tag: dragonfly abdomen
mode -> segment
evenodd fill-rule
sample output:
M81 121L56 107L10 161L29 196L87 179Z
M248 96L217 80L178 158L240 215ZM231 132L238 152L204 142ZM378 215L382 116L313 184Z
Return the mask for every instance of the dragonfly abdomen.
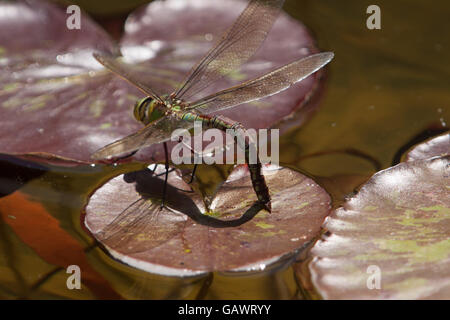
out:
M182 119L186 121L201 121L204 128L215 128L224 131L228 129L234 130L233 131L234 140L238 146L245 150L245 160L248 165L250 173L253 189L254 189L258 199L270 212L270 202L271 200L268 188L262 173L262 166L256 151L256 144L251 137L247 134L244 126L240 123L222 116L212 116L188 112L183 114ZM256 163L252 163L250 157L250 149L254 147L254 153L256 156Z

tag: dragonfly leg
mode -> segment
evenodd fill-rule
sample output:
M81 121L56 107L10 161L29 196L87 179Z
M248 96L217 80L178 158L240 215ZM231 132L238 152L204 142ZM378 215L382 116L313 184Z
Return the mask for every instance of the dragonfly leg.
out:
M165 158L165 178L163 190L162 199L161 208L164 207L165 203L165 199L166 195L168 178L169 168L168 148L166 142L163 143L164 148Z
M156 174L155 177L159 177L166 174L166 172L158 174ZM169 174L174 171L176 170L172 168L173 169L169 169L168 172Z
M156 172L158 165L159 164L155 164L155 165L153 169L150 169L152 173L152 174Z
M192 183L194 179L195 174L198 164L194 164L194 167L192 172L190 182L189 180L188 184L192 184Z
M198 154L191 146L187 144L183 141L183 137L179 137L179 138L178 142L183 144L185 146L190 150L192 155L197 156L198 156ZM195 174L198 165L196 162L194 165L193 172L192 170L190 181L189 180L188 184L192 184Z

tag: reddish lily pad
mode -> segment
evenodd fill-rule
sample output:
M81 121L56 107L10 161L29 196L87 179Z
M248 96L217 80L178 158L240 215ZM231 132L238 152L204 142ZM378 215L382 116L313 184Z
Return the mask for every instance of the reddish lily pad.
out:
M111 180L96 191L91 197L86 209L85 225L113 257L125 263L149 272L167 275L185 276L214 271L239 271L262 270L272 263L296 252L313 239L320 230L320 226L330 209L330 199L327 193L309 178L297 172L284 168L266 167L264 171L272 198L272 213L267 212L254 203L256 199L246 166L238 166L231 174L218 193L211 204L212 212L206 214L201 196L192 192L190 186L183 181L178 172L170 172L167 193L167 205L170 209L160 207L163 179L147 170L119 176Z
M55 157L91 163L90 154L99 148L139 129L143 126L133 119L132 110L135 101L143 95L125 81L105 70L91 57L94 51L118 51L104 31L83 14L80 30L70 30L66 28L67 13L43 1L1 2L0 9L3 13L0 17L0 107L2 111L0 122L0 153L43 156L42 161ZM154 88L163 93L169 93L174 90L189 70L212 45L222 32L228 28L245 6L245 1L211 1L203 0L185 1L169 0L153 2L130 15L125 25L125 33L120 44L125 60L141 71L142 76L154 83ZM249 79L279 66L317 51L310 35L304 26L282 12L260 51L241 69L226 77L209 89L215 91ZM291 116L306 105L317 90L321 71L286 91L263 100L224 111L224 115L241 122L247 127L256 129L269 127ZM136 154L133 159L143 161L160 160L163 155L161 146L154 146Z
M326 299L448 299L450 295L450 157L442 157L425 160L419 160L403 163L375 174L362 188L359 193L328 217L324 226L328 231L310 252L311 260L308 267L312 283L312 292ZM300 278L306 279L305 268L299 267L296 272Z
M446 133L430 139L429 140L414 147L406 153L405 161L411 161L421 159L427 159L436 156L445 156L450 154L450 133Z

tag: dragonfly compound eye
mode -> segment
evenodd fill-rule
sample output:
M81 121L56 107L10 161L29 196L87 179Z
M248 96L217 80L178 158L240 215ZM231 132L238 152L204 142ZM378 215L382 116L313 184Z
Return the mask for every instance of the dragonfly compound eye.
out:
M134 110L134 115L135 119L139 121L144 123L148 122L153 111L154 106L153 99L150 97L145 97L145 98L138 100L135 105Z

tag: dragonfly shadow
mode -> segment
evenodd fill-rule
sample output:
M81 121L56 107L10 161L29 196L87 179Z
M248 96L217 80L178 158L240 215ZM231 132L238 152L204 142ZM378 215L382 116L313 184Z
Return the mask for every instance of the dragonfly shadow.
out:
M180 179L180 188L170 183L173 182L173 178L168 181L166 192L165 205L168 210L179 212L186 215L199 224L211 227L218 228L237 227L249 221L260 211L266 207L262 203L256 202L245 211L243 215L236 219L228 220L222 220L202 213L198 205L193 199L194 192ZM157 200L162 199L162 191L164 187L164 180L149 169L128 173L124 175L124 181L128 183L134 183L136 191L146 200Z

